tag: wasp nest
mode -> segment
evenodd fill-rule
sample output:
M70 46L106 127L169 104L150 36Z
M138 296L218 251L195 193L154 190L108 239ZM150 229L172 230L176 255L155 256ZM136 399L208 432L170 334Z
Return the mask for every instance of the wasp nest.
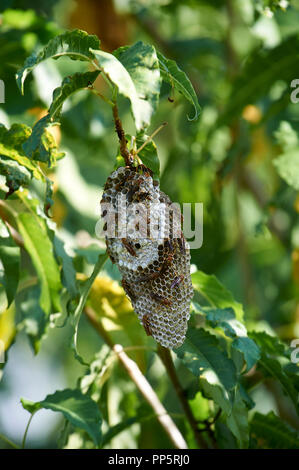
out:
M150 171L142 166L142 173L134 168L120 167L109 176L105 185L101 204L102 216L105 220L104 229L108 253L113 263L116 263L122 275L122 285L133 306L136 313L147 334L152 335L154 339L164 347L177 348L184 342L189 316L190 303L193 293L190 275L190 250L181 230L181 215L179 206L173 205L167 195L160 191L159 183L153 180Z

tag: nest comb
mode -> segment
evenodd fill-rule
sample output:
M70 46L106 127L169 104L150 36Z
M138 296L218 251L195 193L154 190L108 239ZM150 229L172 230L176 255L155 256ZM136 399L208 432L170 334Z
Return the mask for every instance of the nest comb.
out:
M150 171L146 170L141 173L134 168L120 167L107 178L101 202L102 216L105 220L104 229L108 254L113 262L117 265L122 277L122 285L137 315L147 334L152 336L161 345L168 348L176 348L184 343L190 311L190 302L193 295L193 290L190 275L190 250L181 230L181 215L179 207L173 207L171 200L160 190L158 182L153 180Z

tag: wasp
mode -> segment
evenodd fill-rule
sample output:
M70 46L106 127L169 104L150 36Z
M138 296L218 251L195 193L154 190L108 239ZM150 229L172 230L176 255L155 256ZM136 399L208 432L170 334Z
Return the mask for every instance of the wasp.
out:
M128 282L123 278L121 282L123 288L128 297L129 297L134 303L137 299L136 295L132 292L131 288Z
M185 244L185 240L183 234L180 235L182 235L181 238L178 238L178 242L180 249L181 253L185 254L186 252Z
M174 256L174 252L170 253L166 259L158 270L148 275L140 277L139 280L139 282L143 282L153 280L157 278L163 273L164 273L170 263L171 263Z
M121 241L124 246L126 249L132 256L137 257L136 251L134 250L132 242L125 238L121 238Z
M151 295L152 298L156 301L166 306L170 306L172 305L172 301L161 296L157 294L152 292Z
M148 336L152 336L151 326L150 319L150 315L148 314L144 314L142 318L142 323L144 328L147 335Z
M115 190L119 192L120 190L121 192L121 190L125 184L125 182L127 181L123 180L121 181L115 185Z
M167 239L165 242L165 244L169 249L171 253L172 251L173 253L174 249L171 239Z
M183 275L179 275L181 276L176 277L172 283L170 287L171 289L177 286L183 281L185 276Z
M153 175L153 171L149 168L144 165L145 164L140 164L139 166L138 164L137 171L141 170L143 172L144 176L148 177L152 177Z

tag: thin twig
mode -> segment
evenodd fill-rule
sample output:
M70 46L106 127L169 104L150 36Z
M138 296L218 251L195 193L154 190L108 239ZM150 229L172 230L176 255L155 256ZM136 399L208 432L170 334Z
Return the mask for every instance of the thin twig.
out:
M20 449L20 446L16 444L4 435L2 434L0 434L0 440L1 440L13 448L18 449Z
M185 396L185 394L177 376L176 372L171 355L170 350L159 345L158 346L158 353L166 369L170 379L173 385L184 411L187 419L193 431L196 441L200 448L208 448L207 444L200 434L197 423L194 417L189 404Z
M84 311L87 317L91 323L106 342L116 354L120 362L145 399L153 409L158 420L165 431L176 448L181 449L187 449L188 447L181 433L169 415L151 386L140 370L137 364L131 359L128 356L121 345L112 343L113 342L105 330L91 307L86 307Z
M146 140L135 153L136 155L152 140L156 134L168 124L169 123L165 122L161 124Z

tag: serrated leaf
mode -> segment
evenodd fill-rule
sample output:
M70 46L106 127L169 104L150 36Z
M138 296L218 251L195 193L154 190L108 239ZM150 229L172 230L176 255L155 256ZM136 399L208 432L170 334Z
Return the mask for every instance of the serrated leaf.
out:
M146 44L141 41L136 42L133 46L119 49L117 55L118 60L121 62L131 77L136 89L139 98L143 104L143 109L142 116L144 120L144 125L141 127L147 127L150 123L151 117L155 112L158 106L159 100L161 81L158 58L155 48L151 45Z
M273 355L277 357L279 356L283 356L289 359L288 351L285 345L281 342L277 336L273 336L263 331L251 331L247 334L263 349L261 350L269 355Z
M222 308L227 308L231 307L235 312L237 318L240 322L243 318L244 314L242 305L238 302L235 301L232 295L219 281L214 275L209 275L201 271L197 271L191 276L194 289L198 291L203 297L207 299L210 304L215 307Z
M49 58L57 59L62 56L67 56L74 60L91 61L94 57L91 51L90 53L90 48L99 49L100 45L99 39L94 35L89 35L84 31L76 29L76 30L66 32L51 39L47 45L42 50L38 55L34 53L25 60L24 67L17 72L16 76L18 87L23 95L24 89L24 83L26 78L33 68L43 61Z
M299 434L271 411L266 415L256 412L251 420L250 427L251 433L258 441L262 448L279 449L299 449Z
M27 157L31 159L47 163L49 167L55 164L56 160L62 158L64 154L58 152L56 143L53 135L49 132L47 128L57 124L57 123L51 121L50 115L48 114L39 120L33 127L32 132L30 136L23 145L23 149Z
M101 430L102 418L100 411L96 403L87 395L82 394L81 390L75 389L66 389L61 391L57 391L53 394L47 396L44 400L35 403L28 400L22 399L21 400L23 407L31 413L35 412L42 408L62 413L64 416L74 427L82 429L86 431L92 439L95 445L99 446L101 442L102 434Z
M212 335L208 332L202 329L196 329L189 327L184 344L179 348L174 351L189 370L196 376L200 377L203 381L204 391L217 400L218 404L228 412L230 399L230 393L237 383L236 370L233 361L229 359L226 353L220 349L219 343L216 337Z
M15 296L17 290L19 279L20 250L15 244L10 237L5 238L0 238L0 260L4 268L4 272L2 274L0 266L0 284L4 285L6 293L8 305L7 307L9 307Z
M101 68L109 78L111 82L117 86L119 93L130 100L133 114L137 131L139 131L149 126L151 117L157 106L160 87L160 76L158 62L154 48L139 42L130 48L125 50L120 56L120 60L113 55L103 51L91 49L91 51L95 56Z
M244 373L246 373L257 363L261 356L260 349L252 339L247 337L240 337L235 339L232 343L231 347L242 353L246 366Z
M191 83L189 79L185 73L180 69L175 61L165 58L161 53L157 52L157 54L159 61L161 75L164 81L168 82L171 86L178 90L193 106L195 111L195 114L193 118L188 118L191 120L197 119L200 113L200 107L197 96Z
M61 86L54 90L53 95L52 102L49 109L49 114L53 120L59 117L61 112L64 101L68 98L74 93L82 89L86 88L95 81L100 72L101 71L91 71L93 72L76 73L63 79Z
M40 348L41 341L45 335L47 327L49 323L49 317L42 309L39 301L41 293L41 289L39 285L30 285L20 290L15 299L18 322L18 329L22 329L28 337L31 345L35 354L37 354Z
M6 179L6 184L9 189L6 195L7 197L12 194L22 186L28 186L31 179L31 174L25 167L18 164L17 162L6 157L0 156L0 174L4 175Z
M22 146L25 141L30 137L32 131L30 127L22 124L13 124L10 129L6 129L3 125L0 124L0 155L8 158L15 161L20 165L28 169L33 175L37 179L43 179L43 176L41 172L34 162L30 161L25 154Z
M249 438L248 410L237 388L234 394L232 411L226 418L226 423L230 430L236 438L240 448L248 448Z
M50 314L52 303L55 310L59 310L59 293L61 289L60 273L53 254L53 247L47 235L46 229L42 220L41 219L39 224L35 215L31 213L20 213L17 217L18 230L23 238L25 247L31 258L39 279L41 288L40 301L40 305L42 309L46 314Z
M53 245L55 254L57 258L61 261L62 267L62 281L68 291L70 298L74 298L78 293L76 282L76 273L71 256L67 254L64 245L63 241L58 237L54 234Z
M239 351L242 355L246 364L246 368L244 373L248 372L256 363L260 357L260 351L258 347L252 339L247 337L247 331L245 325L236 319L234 310L231 308L222 309L204 308L199 308L206 316L207 321L213 328L218 327L224 331L225 335L233 339L231 346L232 349Z
M201 308L201 310L206 316L207 322L214 328L218 327L222 329L226 335L231 338L235 338L241 336L247 336L247 331L245 325L236 319L235 313L233 308L216 309L212 308Z
M271 336L264 332L250 332L249 335L259 347L261 351L261 357L258 363L259 367L266 376L271 376L277 380L281 385L284 391L291 399L298 412L299 409L299 395L294 385L291 377L284 370L281 359L285 356L284 348L277 338Z

